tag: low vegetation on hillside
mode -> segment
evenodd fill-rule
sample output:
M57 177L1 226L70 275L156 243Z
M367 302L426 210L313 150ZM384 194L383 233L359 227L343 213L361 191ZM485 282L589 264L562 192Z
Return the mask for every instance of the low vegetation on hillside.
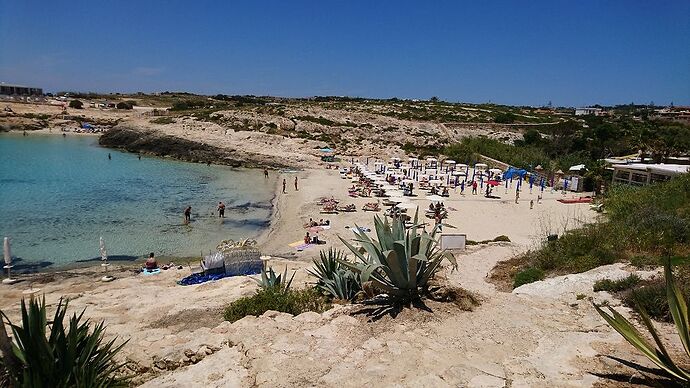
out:
M539 249L530 251L504 265L510 267L515 280L514 287L537 280L544 276L582 272L604 265L625 260L639 266L658 266L662 257L670 256L687 257L690 253L690 175L685 174L666 182L643 187L621 186L614 186L606 196L604 204L606 211L605 220L566 232L555 241L544 241ZM682 265L679 269L681 288L684 281L690 277L684 273L689 270Z

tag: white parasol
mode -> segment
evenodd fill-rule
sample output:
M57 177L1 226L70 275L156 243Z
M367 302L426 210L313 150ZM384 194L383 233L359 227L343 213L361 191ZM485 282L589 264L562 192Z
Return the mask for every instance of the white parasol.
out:
M99 249L101 257L102 262L101 266L104 268L104 272L107 272L107 269L110 264L108 262L108 257L106 248L105 243L103 237L100 237L99 245ZM113 280L114 278L106 273L101 279L101 281L108 282Z
M7 269L7 278L3 279L2 283L6 284L10 284L14 283L18 281L18 279L12 279L10 271L13 266L12 263L12 257L9 237L4 237L4 243L3 247L4 259L5 264L4 269Z

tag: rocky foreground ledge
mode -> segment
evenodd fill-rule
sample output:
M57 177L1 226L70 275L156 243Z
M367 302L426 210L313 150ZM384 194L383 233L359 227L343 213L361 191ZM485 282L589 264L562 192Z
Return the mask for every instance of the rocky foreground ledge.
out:
M141 128L132 128L121 126L116 126L104 133L99 139L99 145L106 147L125 150L131 152L164 157L168 157L188 162L221 164L236 167L251 167L268 166L276 168L290 167L276 160L260 155L255 155L237 150L229 147L218 147L197 141L182 138L153 129Z

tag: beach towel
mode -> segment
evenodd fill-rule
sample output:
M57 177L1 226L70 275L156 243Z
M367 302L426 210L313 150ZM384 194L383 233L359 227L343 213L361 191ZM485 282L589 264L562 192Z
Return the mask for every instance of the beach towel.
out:
M309 248L313 246L315 244L307 244L301 243L303 244L299 245L296 247L297 251L302 251Z
M311 227L307 230L312 233L317 233L323 230L324 230L324 228L320 226L315 226L317 227Z
M178 281L177 284L182 285L191 285L204 283L209 281L213 281L224 278L230 276L223 273L219 274L208 274L206 275L202 273L196 273L188 276Z
M297 247L304 244L304 239L300 240L299 240L292 243L288 244L289 247Z
M142 274L146 276L158 274L162 271L161 270L160 268L157 268L152 270L146 269L145 268L142 272Z

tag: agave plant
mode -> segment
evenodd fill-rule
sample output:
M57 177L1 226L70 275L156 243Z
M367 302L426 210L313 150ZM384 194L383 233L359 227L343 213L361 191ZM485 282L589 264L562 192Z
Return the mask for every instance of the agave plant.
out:
M651 361L683 385L690 383L690 371L679 366L672 360L664 346L646 311L641 305L637 303L637 309L645 326L657 346L652 345L631 323L613 308L609 307L610 315L598 306L594 305L598 313L619 333L633 346L637 349ZM688 311L684 296L674 281L671 266L671 259L666 259L664 264L665 270L666 291L670 311L686 355L690 356L690 331Z
M375 215L374 222L377 240L373 240L357 227L354 232L357 238L353 239L363 247L359 249L344 239L340 239L353 253L361 262L353 263L342 260L338 261L360 275L362 284L369 281L376 287L387 293L392 298L408 301L417 299L422 291L427 291L429 281L440 268L442 262L445 258L452 264L453 268L457 268L457 262L451 252L439 249L437 235L440 231L442 224L437 224L429 234L418 223L418 215L416 211L414 218L413 226L406 230L403 219L394 219L390 222Z
M283 293L288 292L295 275L294 271L292 275L288 281L287 278L287 273L288 269L287 265L284 272L282 275L278 274L278 276L270 266L267 273L266 269L262 269L261 276L261 280L253 279L258 283L261 288L266 289L275 289Z
M118 363L113 359L126 343L115 346L116 338L104 343L104 333L105 327L103 322L96 324L93 328L89 320L83 320L84 309L79 315L75 314L65 322L67 302L59 301L52 321L48 321L44 298L40 303L32 298L28 305L22 300L21 305L22 321L21 325L12 324L3 312L1 316L9 322L14 339L10 341L4 328L4 322L0 322L0 340L2 344L2 364L5 370L8 385L12 387L109 387L126 386L128 378L120 376L118 372L125 364ZM12 348L11 352L6 352L7 344Z
M327 252L321 251L319 259L313 259L314 268L306 271L318 279L316 287L325 293L329 294L335 298L343 300L352 300L361 289L361 283L358 275L340 263L347 258L340 250L330 249Z

